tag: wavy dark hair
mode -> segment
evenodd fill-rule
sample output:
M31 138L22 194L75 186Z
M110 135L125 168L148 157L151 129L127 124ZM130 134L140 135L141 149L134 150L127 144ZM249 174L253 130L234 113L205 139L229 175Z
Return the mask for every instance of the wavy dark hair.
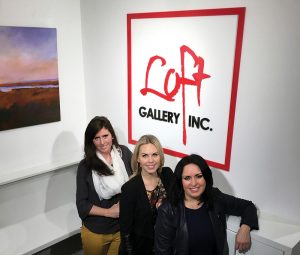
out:
M110 122L106 117L102 116L95 116L89 123L85 131L84 150L85 154L84 157L85 163L88 169L91 170L96 170L99 174L100 175L108 176L109 175L113 175L113 173L105 163L97 157L96 152L96 148L93 142L93 140L98 132L103 128L107 129L111 134L112 136L112 144L117 148L119 148L119 144L114 130Z
M172 184L170 188L170 196L169 198L170 202L173 206L177 206L179 202L183 201L185 197L184 191L182 183L182 176L183 170L186 165L193 164L197 165L200 169L206 182L206 188L204 192L201 196L198 203L203 202L208 203L208 207L212 205L212 195L213 179L211 170L208 165L206 161L200 156L196 154L192 154L187 156L186 156L179 161L175 168L174 173L174 178Z

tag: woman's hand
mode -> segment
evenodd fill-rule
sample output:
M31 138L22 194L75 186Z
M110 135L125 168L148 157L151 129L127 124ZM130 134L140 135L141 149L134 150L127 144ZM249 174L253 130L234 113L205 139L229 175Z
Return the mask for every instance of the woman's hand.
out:
M158 208L162 203L162 199L159 199L156 203L156 208Z
M250 227L248 225L242 224L236 236L235 241L235 250L237 250L241 253L245 253L246 252L250 249L251 245Z
M119 201L118 203L113 205L113 206L108 209L109 213L110 214L106 217L117 218L119 218Z
M107 217L114 218L119 218L119 202L108 208L104 208L97 206L93 205L89 213L90 215L94 215Z

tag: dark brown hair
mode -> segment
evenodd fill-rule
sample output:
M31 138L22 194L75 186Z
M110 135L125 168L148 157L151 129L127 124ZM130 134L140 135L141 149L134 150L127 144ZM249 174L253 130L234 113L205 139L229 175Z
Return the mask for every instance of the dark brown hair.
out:
M87 126L85 133L84 147L85 157L85 163L88 169L97 171L100 175L113 175L113 173L105 163L97 157L96 152L96 148L93 142L93 138L94 139L96 134L103 128L107 129L111 134L113 139L112 141L113 145L117 148L119 148L119 144L114 130L110 122L106 117L102 116L96 116L91 120Z

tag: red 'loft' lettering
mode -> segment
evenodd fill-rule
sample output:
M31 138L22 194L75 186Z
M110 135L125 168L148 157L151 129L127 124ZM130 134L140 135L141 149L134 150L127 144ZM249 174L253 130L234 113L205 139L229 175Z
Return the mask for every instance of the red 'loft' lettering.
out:
M195 52L188 47L184 45L180 47L181 69L181 75L172 68L168 70L165 76L164 85L164 94L150 87L148 83L150 72L153 64L157 61L161 61L161 66L165 66L167 62L163 57L157 55L150 58L147 67L145 84L145 88L140 90L141 94L145 96L148 93L152 93L165 100L169 101L173 101L182 85L182 102L183 124L183 144L186 145L186 128L185 105L185 86L188 85L195 86L197 89L197 102L200 107L200 100L201 86L202 80L210 77L210 75L204 73L204 59L196 55ZM192 74L192 79L185 77L185 58L186 54L192 57L194 63L194 68L198 71ZM175 75L175 85L173 89L169 91L169 80L171 75Z

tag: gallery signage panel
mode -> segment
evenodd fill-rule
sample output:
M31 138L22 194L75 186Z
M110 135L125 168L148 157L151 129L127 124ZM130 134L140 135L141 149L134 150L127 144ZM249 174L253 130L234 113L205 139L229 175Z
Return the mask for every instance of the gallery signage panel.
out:
M149 13L133 13L127 15L128 65L128 135L129 143L135 144L139 137L145 134L152 134L158 137L164 148L165 153L178 157L193 153L199 154L205 158L211 166L226 170L229 170L239 72L245 13L245 8L227 8L223 9L197 10Z

